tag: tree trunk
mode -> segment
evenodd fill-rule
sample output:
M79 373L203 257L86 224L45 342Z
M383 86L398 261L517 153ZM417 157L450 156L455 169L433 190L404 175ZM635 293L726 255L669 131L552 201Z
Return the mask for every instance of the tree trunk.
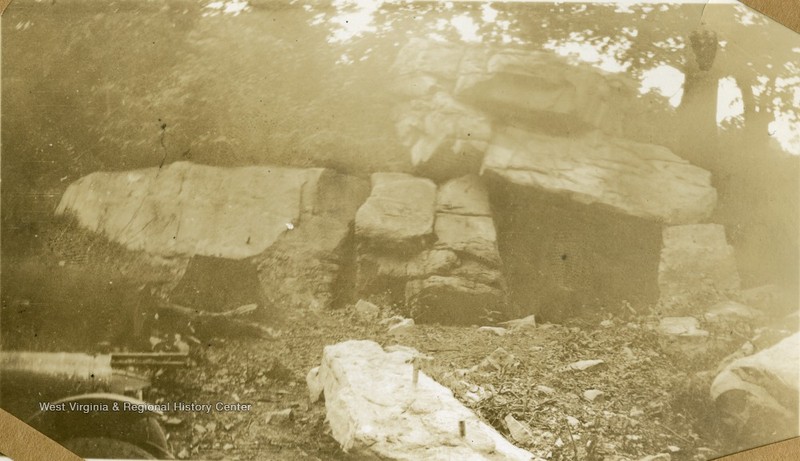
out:
M720 76L717 70L712 66L717 42L714 32L696 31L692 33L691 46L687 46L685 69L684 93L678 110L680 147L680 153L682 157L701 167L714 171L719 162L718 135L716 122L718 83ZM702 36L703 43L698 44L695 38L696 34ZM713 47L714 53L708 51Z

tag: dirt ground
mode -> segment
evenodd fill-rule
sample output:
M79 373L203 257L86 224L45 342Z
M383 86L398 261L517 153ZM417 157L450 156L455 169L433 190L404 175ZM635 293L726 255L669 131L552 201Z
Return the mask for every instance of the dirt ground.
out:
M688 358L664 344L648 326L654 319L601 318L571 322L565 325L546 324L500 336L471 327L416 325L411 333L399 338L389 336L377 320L363 320L350 308L306 313L272 319L273 338L221 338L187 340L197 363L190 368L161 374L147 398L151 401L245 402L254 404L250 412L175 413L163 416L175 454L180 458L225 459L347 459L326 428L324 402L309 403L305 377L310 369L320 364L323 346L350 339L371 339L384 346L398 343L415 348L435 359L422 369L453 390L458 398L504 435L510 434L502 420L509 414L532 427L533 439L519 445L542 457L555 460L612 460L635 459L668 452L673 460L706 459L735 450L734 446L724 446L706 392L709 383L697 372L715 361L716 357ZM504 349L515 357L513 365L496 372L467 371L498 348ZM603 360L602 364L581 371L564 369L566 365L581 360ZM588 389L598 389L605 395L591 403L581 396ZM291 417L272 413L291 409Z

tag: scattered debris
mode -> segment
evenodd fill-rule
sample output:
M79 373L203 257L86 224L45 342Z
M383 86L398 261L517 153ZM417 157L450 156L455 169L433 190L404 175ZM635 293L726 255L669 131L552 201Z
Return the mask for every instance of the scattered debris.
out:
M483 326L478 328L477 331L482 332L486 332L494 334L498 336L503 336L508 333L508 330L504 328L498 327Z
M571 363L564 368L567 370L583 371L595 367L604 363L604 361L599 359L595 359L591 360L583 360Z
M540 392L548 395L552 395L556 392L553 388L543 385L537 385L536 384L535 389Z
M478 369L486 371L499 371L504 369L513 365L515 361L515 357L507 351L501 347L494 351L479 364Z
M290 408L271 412L267 414L265 422L268 424L282 424L291 421L293 418L293 410Z
M413 330L415 323L413 319L406 318L395 324L389 327L388 332L391 335L395 336L408 334Z
M604 392L596 389L591 389L584 391L583 396L584 399L590 402L602 402L604 399Z
M518 330L522 330L532 328L536 328L537 324L536 323L535 315L529 315L529 316L519 319L510 320L510 321L501 322L500 325L503 325L511 329Z

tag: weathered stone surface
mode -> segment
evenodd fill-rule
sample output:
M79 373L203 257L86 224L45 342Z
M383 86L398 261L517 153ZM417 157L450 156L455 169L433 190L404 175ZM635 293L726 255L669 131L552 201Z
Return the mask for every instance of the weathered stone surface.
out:
M355 225L356 236L360 244L376 247L391 248L422 248L426 240L432 237L435 214L436 185L430 180L400 173L374 173L372 177L372 192L368 199L357 211Z
M593 127L616 133L621 132L621 121L618 110L622 102L636 98L634 82L604 73L587 65L574 65L551 53L547 53L508 49L501 49L491 53L475 51L470 53L461 64L455 90L458 97L492 113L512 124L528 124L561 132L573 132Z
M342 287L340 281L345 265L350 263L351 234L356 212L369 194L368 183L358 178L337 174L330 170L324 170L315 181L304 185L302 193L303 206L297 224L263 253L255 257L264 298L269 303L286 308L326 308L336 301Z
M436 244L439 248L449 249L476 259L492 267L497 267L500 263L500 258L496 242L496 234L493 219L487 216L468 216L443 213L438 213L436 217L435 232L438 240Z
M761 351L753 355L735 360L719 373L712 383L710 392L718 407L726 416L723 420L731 432L731 436L737 438L741 443L761 444L780 440L798 435L798 399L800 392L800 333L795 333L772 347Z
M399 52L392 70L397 77L394 86L396 92L412 97L427 97L436 92L447 92L512 124L557 125L555 129L572 131L595 127L616 132L620 130L620 109L627 101L635 99L638 86L630 80L602 72L587 65L575 65L551 53L533 52L515 49L480 46L469 46L413 37Z
M531 460L531 454L513 445L456 400L450 390L435 382L423 372L419 373L417 385L412 383L414 351L404 349L386 353L378 344L371 341L349 341L325 347L319 373L319 379L324 388L327 417L333 436L341 445L343 449L359 459L424 460ZM465 437L459 436L459 421L465 421Z
M207 257L241 261L256 266L262 295L259 301L289 307L324 307L332 302L356 211L368 194L366 181L324 169L297 169L260 166L232 168L213 167L177 161L165 167L117 173L102 172L89 175L69 185L56 212L73 214L82 225L130 248L158 256ZM216 276L214 268L196 273L194 279Z
M256 255L267 249L297 221L301 210L301 191L304 184L314 181L322 173L322 169L301 169L266 167L221 168L176 161L164 167L122 172L96 172L81 178L68 187L55 213L75 215L81 225L129 248L166 256L210 256L239 259Z
M500 289L480 283L457 277L439 276L432 276L426 279L410 281L406 286L406 298L411 305L417 306L416 317L423 321L435 321L451 324L463 324L478 323L492 311L503 312L505 305L505 293Z
M413 306L415 318L422 321L463 322L478 321L482 315L505 306L505 280L500 270L501 264L494 225L490 212L487 190L476 176L468 176L451 180L437 192L434 185L434 203L426 194L424 206L434 221L428 234L428 215L417 220L421 223L411 232L407 230L408 223L401 220L410 213L394 212L398 219L397 229L392 229L393 222L380 218L383 206L369 203L375 196L394 205L402 201L404 208L419 206L419 201L409 195L406 189L398 186L390 190L374 190L384 184L388 185L411 183L428 190L431 181L400 174L388 173L372 177L374 185L372 196L359 211L359 218L366 207L373 207L364 213L374 215L360 223L358 216L356 222L356 233L358 240L357 288L361 296L388 294L392 302L404 302ZM363 229L372 228L371 233Z
M740 281L732 246L727 244L724 226L713 224L698 224L668 227L663 230L663 247L659 266L658 283L660 294L660 303L668 310L691 309L699 304L708 305L725 298L726 294L739 290Z
M438 190L436 206L437 212L442 213L449 213L467 216L491 216L492 213L487 188L478 175L466 175L449 181L442 185Z
M446 93L440 92L428 99L418 99L397 108L395 113L397 133L402 142L410 149L412 165L423 175L438 178L447 178L477 172L480 167L481 161L491 135L491 123L488 117L478 111L456 101Z
M483 171L513 183L550 193L565 196L582 204L594 204L628 215L673 225L697 222L709 216L716 204L716 192L710 183L710 173L692 165L676 156L668 148L609 137L596 132L573 138L556 137L513 129L508 129L494 137L484 160Z

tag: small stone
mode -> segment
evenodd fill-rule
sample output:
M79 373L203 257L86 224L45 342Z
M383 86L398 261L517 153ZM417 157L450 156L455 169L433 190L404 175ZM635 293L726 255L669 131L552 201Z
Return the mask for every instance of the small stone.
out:
M638 408L635 407L631 409L629 413L629 416L633 418L638 417L644 415L644 411Z
M164 422L165 425L171 426L175 426L179 425L183 423L183 419L182 419L175 417L169 417L171 418L167 418Z
M222 427L226 430L224 431L229 431L233 428L235 424L233 423L227 423Z
M396 336L404 335L410 333L413 329L415 323L413 319L404 319L399 322L395 324L388 329L388 334Z
M672 336L708 336L708 332L699 328L699 321L693 317L666 317L661 319L657 328L660 333Z
M566 416L567 423L571 426L573 427L577 427L580 425L580 421L578 419L571 416Z
M319 367L314 367L308 372L306 379L307 386L309 390L309 399L311 403L317 402L323 392L323 386L319 378Z
M673 453L676 453L680 451L680 449L678 446L670 445L668 447L667 445L667 450Z
M380 313L380 307L368 301L361 299L356 303L355 308L356 313L361 317L367 319L374 319L378 317Z
M554 445L559 448L563 447L564 445L564 443L561 438L559 438L555 441Z
M266 424L279 424L284 423L290 421L293 417L293 412L291 408L278 411L274 411L267 414L266 419Z
M212 422L214 421L207 423L206 426L205 426L208 432L211 433L215 432L217 426L216 422Z
M570 364L565 367L568 370L582 371L596 366L604 363L603 360L596 359L594 360L584 360L575 362Z
M636 357L632 350L628 347L623 347L621 351L624 356L627 360L635 360Z
M516 330L522 330L532 328L536 328L537 324L536 323L535 315L531 315L520 319L516 319L500 323L508 328Z
M600 322L600 326L604 328L609 328L614 326L614 322L611 320L602 320L604 321Z
M499 327L495 327L483 326L484 327L480 327L476 330L479 332L484 332L491 333L498 336L503 336L508 333L508 330L504 328Z
M500 347L493 352L485 359L481 363L480 368L484 370L494 370L498 371L511 366L515 361L515 357L504 349Z
M190 454L186 448L182 448L177 455L178 458L181 459L188 459L190 455Z
M203 427L205 426L199 424L195 424L193 427L194 431L201 435L205 434L207 431L206 427Z
M553 388L543 385L538 385L534 387L536 388L535 389L540 392L548 395L552 395L556 392Z
M636 435L625 435L626 439L630 441L634 441L635 442L640 440L641 438L640 436Z
M223 445L223 450L225 451L229 451L233 449L234 447L234 445L230 443L225 443L227 444Z
M506 425L512 438L517 442L521 444L526 444L532 439L533 435L530 427L526 424L517 420L510 413L503 419Z
M604 399L604 394L602 391L595 389L591 389L584 391L583 396L584 399L590 402L602 402Z

